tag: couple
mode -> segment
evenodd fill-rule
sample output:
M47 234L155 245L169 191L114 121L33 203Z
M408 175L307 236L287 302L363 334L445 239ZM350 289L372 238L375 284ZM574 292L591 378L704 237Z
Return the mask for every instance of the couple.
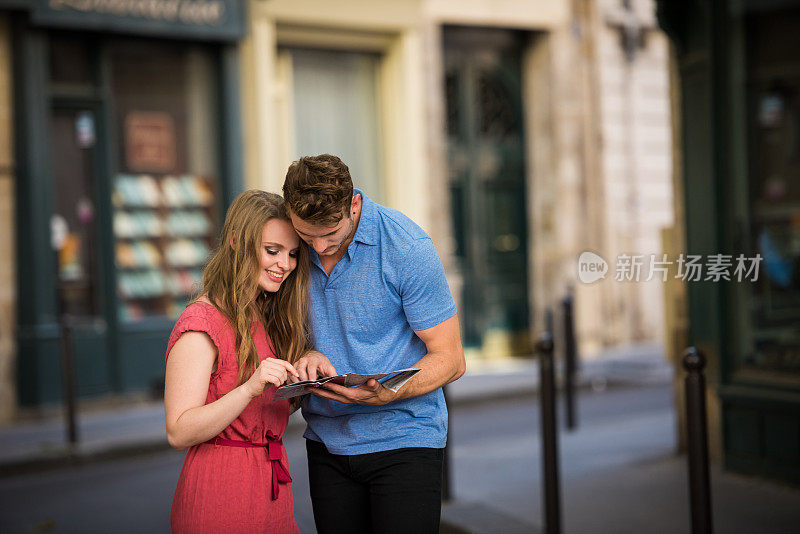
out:
M298 405L287 400L271 401L275 388L285 383L349 372L369 374L416 366L422 370L395 393L374 380L356 388L328 384L300 398L307 427L305 434L314 518L319 532L380 533L437 532L439 524L443 451L447 433L447 414L441 387L463 375L465 365L456 310L439 258L427 234L403 214L374 203L353 186L347 165L333 155L300 158L289 167L283 189L284 197L252 189L237 197L227 212L219 247L204 270L202 295L187 307L176 324L168 342L165 399L167 436L174 449L188 449L174 497L171 518L174 532L297 532L286 454L281 441L289 415Z

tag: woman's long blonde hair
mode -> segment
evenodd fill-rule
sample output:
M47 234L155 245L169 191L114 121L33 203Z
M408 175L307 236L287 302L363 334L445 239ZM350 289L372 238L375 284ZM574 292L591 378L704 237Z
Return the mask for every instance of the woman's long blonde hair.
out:
M307 246L300 240L296 267L283 282L277 292L265 292L258 286L263 228L270 219L277 218L290 222L283 199L280 195L257 190L248 190L238 196L228 209L218 246L204 270L202 294L225 315L235 330L239 372L237 384L243 383L254 371L260 362L253 338L256 318L263 322L277 357L295 363L311 345L308 324L308 288L309 264Z

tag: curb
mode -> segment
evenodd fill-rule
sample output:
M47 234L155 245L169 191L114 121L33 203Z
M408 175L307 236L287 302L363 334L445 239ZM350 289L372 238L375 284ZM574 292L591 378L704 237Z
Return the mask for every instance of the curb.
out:
M16 476L57 470L65 468L82 466L92 464L163 452L171 449L165 439L157 441L146 441L116 446L88 452L75 452L65 449L57 451L38 457L9 462L0 464L0 478L12 477Z
M152 438L126 443L119 443L108 446L94 445L88 447L79 445L76 451L67 446L42 452L38 455L31 454L27 457L8 461L0 460L0 479L14 476L54 470L128 458L173 450L164 436L160 435ZM287 428L294 427L304 424L299 414L290 417Z
M110 461L171 450L165 436L159 435L149 438L125 443L78 445L77 451L65 445L57 448L36 452L14 459L0 459L0 478L85 465L98 462ZM538 393L538 375L532 377L530 382L521 383L517 374L515 383L510 383L506 389L490 388L482 390L477 385L482 380L481 376L472 375L471 380L476 383L476 388L470 387L466 383L448 392L448 404L450 408L473 406L491 402L534 398ZM623 381L612 381L604 384L608 389L615 388L633 387L640 385ZM297 412L290 417L287 428L306 424ZM584 391L594 389L592 382L582 379L577 385L577 390ZM450 532L461 532L455 529Z

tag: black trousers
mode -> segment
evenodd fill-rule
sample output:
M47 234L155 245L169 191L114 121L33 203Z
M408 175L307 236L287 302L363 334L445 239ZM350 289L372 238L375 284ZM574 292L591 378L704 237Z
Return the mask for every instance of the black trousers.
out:
M415 447L357 455L335 455L330 453L322 443L306 439L310 488L316 526L319 534L436 534L439 529L442 483L443 449Z

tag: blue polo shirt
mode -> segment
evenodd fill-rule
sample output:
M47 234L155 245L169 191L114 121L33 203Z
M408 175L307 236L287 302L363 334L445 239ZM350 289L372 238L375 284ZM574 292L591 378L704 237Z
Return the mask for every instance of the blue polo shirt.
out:
M343 257L327 276L317 254L311 249L310 291L312 307L311 322L316 349L326 355L340 374L351 372L370 374L411 367L428 352L426 346L414 332L435 326L456 314L456 307L448 286L441 261L428 235L416 224L400 212L374 203L359 190L354 191L362 197L363 205L359 224L354 237ZM302 412L307 424L305 438L323 442L331 453L348 455L370 453L406 447L445 447L447 434L447 412L441 388L427 394L378 406L344 404L311 395L304 396Z

